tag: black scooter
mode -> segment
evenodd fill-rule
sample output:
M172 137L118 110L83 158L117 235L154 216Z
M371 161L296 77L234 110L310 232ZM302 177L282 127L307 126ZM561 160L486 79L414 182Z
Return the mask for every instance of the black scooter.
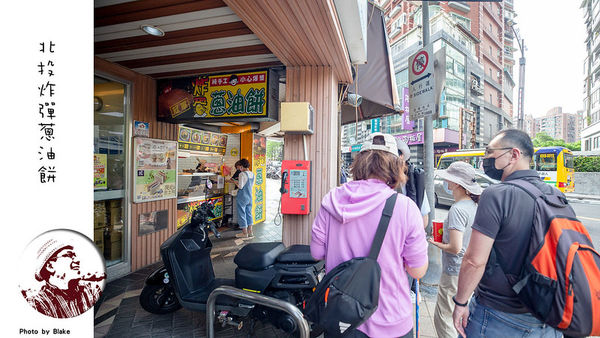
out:
M209 218L214 218L210 204L205 201L193 213L191 222L184 226L164 242L160 248L161 257L164 265L149 276L140 295L140 304L146 311L157 314L164 314L176 311L182 307L192 311L206 311L206 303L210 294L215 288L225 285L277 298L291 303L301 308L310 297L314 288L325 273L323 261L316 261L311 257L309 245L293 245L286 248L281 242L251 243L244 246L235 256L234 262L237 266L234 280L215 278L210 255L212 244L207 233L209 229L219 238L219 233ZM287 313L225 296L219 296L216 301L216 316L222 325L231 324L241 329L244 319L249 319L252 324L250 330L256 320L267 322L288 333L297 331L297 325L291 316Z

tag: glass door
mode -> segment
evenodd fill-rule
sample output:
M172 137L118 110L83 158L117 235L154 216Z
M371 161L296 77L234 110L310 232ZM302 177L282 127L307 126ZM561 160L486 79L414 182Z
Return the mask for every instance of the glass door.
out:
M103 254L108 269L123 263L128 264L127 219L128 202L127 195L127 174L128 170L127 161L128 137L127 133L128 117L128 85L123 83L99 76L94 76L94 241L99 250Z

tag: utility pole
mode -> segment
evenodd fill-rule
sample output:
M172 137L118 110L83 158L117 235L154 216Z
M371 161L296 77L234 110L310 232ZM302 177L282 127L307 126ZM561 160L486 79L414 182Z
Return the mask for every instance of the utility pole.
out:
M520 130L524 130L524 92L525 70L525 66L526 62L525 55L526 45L525 47L524 39L521 39L518 33L514 27L515 24L512 20L508 22L514 34L518 44L521 52L521 56L519 59L519 77L518 100L518 123L517 128Z
M431 214L430 212L427 228L429 235L431 232L432 219L435 217L433 179L434 163L433 130L433 122L432 115L426 115L424 118L424 158L425 182L425 191L427 195L431 209ZM423 47L427 46L430 42L429 11L429 5L428 1L422 1L422 21Z
M426 231L428 235L432 235L432 222L435 218L435 201L433 180L434 172L434 157L433 134L433 119L432 115L427 115L423 118L424 122L424 158L425 182L425 192L429 202L430 210ZM428 245L428 256L429 266L426 275L421 279L425 284L434 285L438 284L441 273L441 254L439 249L432 245ZM423 47L427 46L430 42L429 9L429 1L422 1L422 23ZM438 102L435 103L437 108Z

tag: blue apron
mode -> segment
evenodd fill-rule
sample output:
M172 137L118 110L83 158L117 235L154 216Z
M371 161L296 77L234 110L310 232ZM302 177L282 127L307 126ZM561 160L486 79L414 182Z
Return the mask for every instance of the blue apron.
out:
M247 181L243 188L239 189L236 198L236 202L238 214L238 223L241 228L245 228L248 226L253 224L252 217L252 187L254 183L254 174L251 178L246 171L239 174L247 176Z

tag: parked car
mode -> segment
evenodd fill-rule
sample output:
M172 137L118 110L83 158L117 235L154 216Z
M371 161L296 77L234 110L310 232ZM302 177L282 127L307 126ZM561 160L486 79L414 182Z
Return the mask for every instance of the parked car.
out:
M448 193L444 188L443 183L444 181L438 175L434 173L434 188L435 202L435 206L441 205L450 206L454 203L454 199L451 193ZM484 189L493 184L499 183L500 181L492 179L486 175L482 172L477 172L476 177L477 183Z

